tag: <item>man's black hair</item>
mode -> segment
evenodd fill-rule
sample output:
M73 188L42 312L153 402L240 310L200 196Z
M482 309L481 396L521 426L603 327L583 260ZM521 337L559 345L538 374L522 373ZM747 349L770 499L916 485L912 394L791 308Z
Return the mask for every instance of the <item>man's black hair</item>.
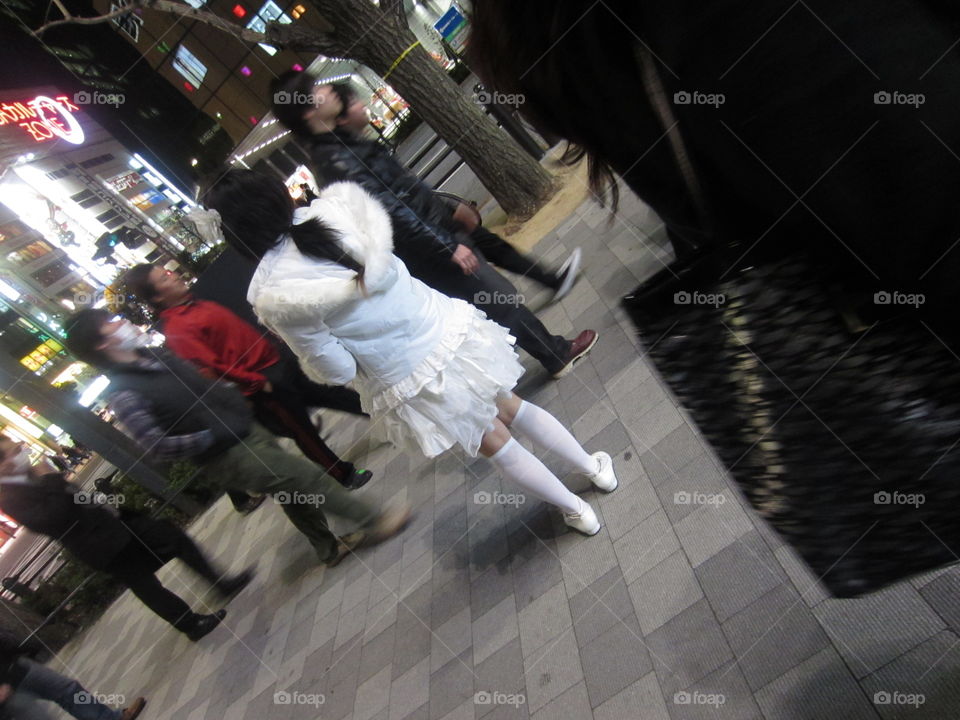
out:
M161 309L156 303L155 298L156 290L149 276L151 272L156 266L149 263L141 263L129 269L123 276L123 283L126 289L128 295L134 296L139 300L157 310Z
M96 308L86 308L73 315L67 322L65 328L67 335L67 346L71 353L80 360L96 367L102 367L109 364L109 360L103 352L98 349L104 340L102 329L103 325L111 320L112 316L108 311Z

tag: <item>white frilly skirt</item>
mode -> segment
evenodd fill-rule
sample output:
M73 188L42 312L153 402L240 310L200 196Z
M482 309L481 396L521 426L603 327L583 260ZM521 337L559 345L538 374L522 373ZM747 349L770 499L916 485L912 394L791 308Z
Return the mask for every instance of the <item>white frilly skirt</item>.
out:
M358 384L362 405L371 416L371 431L402 449L420 452L431 459L458 444L471 456L477 455L483 435L490 429L497 414L496 399L513 390L524 371L514 347L515 339L507 329L489 320L483 312L460 299L449 299L448 312L445 316L445 331L441 342L406 378L387 388L374 389Z

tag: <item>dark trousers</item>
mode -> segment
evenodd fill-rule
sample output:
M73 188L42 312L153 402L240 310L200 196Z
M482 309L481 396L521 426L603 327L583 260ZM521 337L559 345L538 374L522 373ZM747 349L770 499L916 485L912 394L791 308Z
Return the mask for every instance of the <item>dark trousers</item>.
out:
M419 257L411 257L401 249L397 254L405 261L412 275L431 287L451 297L459 298L471 303L485 312L490 319L507 328L516 339L519 346L541 363L548 372L553 373L561 369L567 362L571 346L571 342L560 336L552 335L528 308L523 303L515 286L487 263L481 252L476 255L480 265L474 273L466 275L451 261L436 260L431 262Z
M297 446L306 457L326 469L332 478L343 484L347 482L355 470L354 464L343 460L324 442L310 417L310 407L325 407L359 415L365 414L361 408L358 392L344 387L318 384L306 377L296 360L282 360L264 371L274 389L269 393L260 392L252 396L257 421L277 436L292 438Z
M191 538L178 527L169 522L139 518L127 522L134 536L129 543L105 570L109 574L125 585L152 611L178 629L189 630L196 621L197 617L182 599L162 585L155 573L165 564L177 557L192 570L212 584L216 584L223 575L214 568Z
M527 277L551 289L557 289L561 281L557 275L543 267L529 257L522 254L500 236L479 225L470 236L475 248L481 252L486 259L500 268L519 275Z

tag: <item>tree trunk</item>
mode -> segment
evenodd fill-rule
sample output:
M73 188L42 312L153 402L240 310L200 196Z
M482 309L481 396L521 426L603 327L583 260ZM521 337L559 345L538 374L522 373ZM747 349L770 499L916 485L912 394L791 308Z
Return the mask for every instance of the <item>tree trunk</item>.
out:
M363 63L382 76L389 72L388 82L461 157L507 213L522 218L529 217L554 190L553 180L540 164L526 153L484 113L480 105L462 91L422 46L415 46L394 68L394 63L417 39L398 15L384 8L389 0L381 0L381 9L368 0L317 0L315 4L334 27L337 39L347 50L347 56Z

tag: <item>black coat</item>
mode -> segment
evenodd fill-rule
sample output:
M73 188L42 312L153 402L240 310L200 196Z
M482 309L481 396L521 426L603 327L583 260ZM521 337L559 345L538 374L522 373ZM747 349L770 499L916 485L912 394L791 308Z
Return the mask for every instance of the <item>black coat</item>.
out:
M81 561L97 570L106 569L110 563L134 537L121 520L102 506L75 501L76 488L64 480L62 475L53 473L43 476L38 482L24 483L0 483L0 509L19 524L34 532L46 535L58 541Z
M398 162L385 147L375 142L357 139L344 131L337 131L313 136L308 142L313 165L311 169L321 186L340 181L350 181L359 184L384 205L390 215L393 227L395 252L407 265L415 277L422 270L428 272L439 264L449 265L456 246L464 242L457 234L450 210L436 197L430 188Z

